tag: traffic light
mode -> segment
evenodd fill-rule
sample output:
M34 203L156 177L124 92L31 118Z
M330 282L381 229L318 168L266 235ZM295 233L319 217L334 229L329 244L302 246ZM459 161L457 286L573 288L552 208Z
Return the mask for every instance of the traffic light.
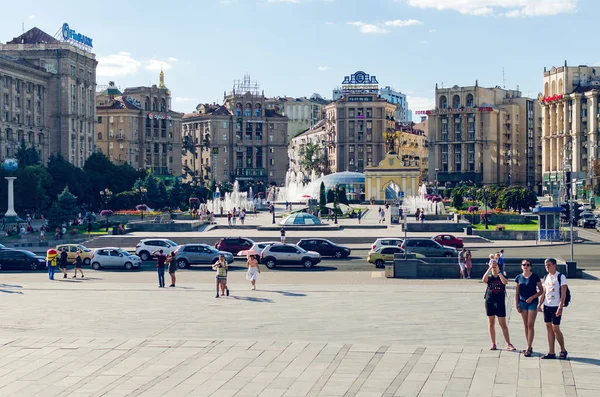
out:
M563 203L559 205L562 207L563 211L560 216L561 216L561 219L563 222L570 223L570 208L569 203Z
M578 224L579 218L580 220L582 210L578 207L580 207L579 203L575 202L573 202L573 211L574 209L573 217L573 221L575 225Z

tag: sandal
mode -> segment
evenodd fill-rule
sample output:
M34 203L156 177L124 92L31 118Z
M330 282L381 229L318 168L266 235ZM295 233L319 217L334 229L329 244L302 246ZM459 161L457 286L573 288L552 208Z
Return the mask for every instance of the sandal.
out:
M526 357L531 357L532 353L532 349L531 347L527 349L523 352L523 355Z
M508 343L507 350L511 351L515 351L517 349L513 346L515 345L509 344Z
M492 344L489 350L497 350L497 348L496 344Z
M562 359L563 360L567 358L568 352L566 351L561 351L559 355L559 359Z
M552 353L549 353L541 357L541 359L554 359L556 358L556 354Z

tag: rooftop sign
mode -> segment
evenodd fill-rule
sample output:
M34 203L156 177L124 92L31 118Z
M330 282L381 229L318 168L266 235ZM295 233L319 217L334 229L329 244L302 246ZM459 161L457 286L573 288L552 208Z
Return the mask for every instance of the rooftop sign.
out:
M350 76L345 76L340 90L342 94L377 94L379 89L378 82L375 75L373 76L361 71L358 71Z
M62 38L66 41L72 41L79 44L89 47L93 47L92 39L80 33L77 33L75 30L71 29L68 23L64 23L62 27Z
M452 108L442 109L424 110L416 111L415 114L418 115L430 115L459 114L468 113L485 112L489 112L493 111L493 107L482 107L474 108L468 107L470 108Z

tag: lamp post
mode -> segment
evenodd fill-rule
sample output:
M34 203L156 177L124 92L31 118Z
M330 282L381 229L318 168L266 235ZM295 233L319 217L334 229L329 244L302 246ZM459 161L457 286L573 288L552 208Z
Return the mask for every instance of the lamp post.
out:
M104 189L99 192L101 198L104 202L105 206L105 209L108 209L108 202L110 199L113 193L107 188Z
M438 190L438 176L439 168L435 168L435 200L438 200L437 199L437 197L439 193ZM438 203L439 202L435 201L435 203L436 215L438 215Z
M136 189L139 194L140 194L140 198L141 204L144 205L144 199L146 192L147 194L147 189L143 186L141 186ZM143 221L144 217L144 212L143 208L145 208L142 206L140 212L141 210L141 218Z
M337 213L337 205L339 198L339 187L336 183L334 191L334 209L333 207L334 213L334 224L338 224Z
M273 201L271 205L272 205L272 224L275 224L276 223L275 216L275 202Z
M487 201L487 197L488 189L486 185L484 188L483 186L484 192L484 221L486 231L489 228L488 223Z

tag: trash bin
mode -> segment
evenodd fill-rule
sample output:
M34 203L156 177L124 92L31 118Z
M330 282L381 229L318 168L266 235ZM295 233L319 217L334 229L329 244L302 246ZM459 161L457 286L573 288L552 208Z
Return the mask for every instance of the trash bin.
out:
M391 263L386 263L385 268L385 277L388 278L393 278L395 277L395 273L394 269L395 267L393 262Z

